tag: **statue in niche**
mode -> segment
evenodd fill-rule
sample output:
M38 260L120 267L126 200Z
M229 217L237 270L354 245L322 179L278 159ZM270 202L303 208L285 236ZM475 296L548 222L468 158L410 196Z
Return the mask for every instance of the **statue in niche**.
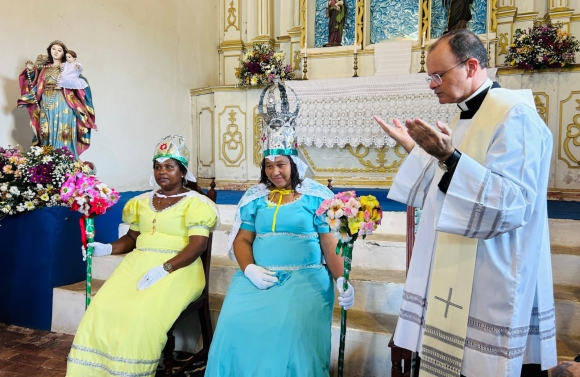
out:
M473 0L443 0L443 7L446 7L448 2L449 4L447 24L444 34L452 30L461 29L467 29L467 22L472 18L470 6L473 2Z
M341 46L342 35L346 19L346 3L342 0L328 0L326 8L326 16L329 20L328 25L329 33L328 38L328 42L323 47Z
M24 107L28 110L30 118L30 124L34 131L34 135L32 145L42 146L49 145L57 148L66 147L73 152L77 160L80 154L89 148L91 130L97 128L95 122L95 114L92 102L92 95L87 79L78 72L83 88L69 88L59 85L59 79L62 69L66 68L65 61L68 50L63 42L56 40L49 44L46 55L39 55L34 63L27 61L24 70L19 77L21 96L17 102L17 107ZM77 63L72 62L75 68Z

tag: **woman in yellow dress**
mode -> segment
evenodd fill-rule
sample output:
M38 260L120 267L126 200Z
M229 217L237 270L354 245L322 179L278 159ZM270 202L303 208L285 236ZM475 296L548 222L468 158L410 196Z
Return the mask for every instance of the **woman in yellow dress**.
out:
M128 376L133 377L154 376L162 351L167 339L166 334L176 319L189 303L199 297L205 285L203 266L199 257L206 247L209 233L218 222L218 213L216 204L199 193L186 189L183 184L187 180L196 181L187 168L189 153L180 136L178 144L172 141L175 137L167 136L155 148L153 180L160 186L159 190L142 194L128 201L123 211L123 221L131 226L127 234L111 244L93 243L88 245L94 247L94 256L128 253L96 295L85 314L76 333L68 359L66 377Z

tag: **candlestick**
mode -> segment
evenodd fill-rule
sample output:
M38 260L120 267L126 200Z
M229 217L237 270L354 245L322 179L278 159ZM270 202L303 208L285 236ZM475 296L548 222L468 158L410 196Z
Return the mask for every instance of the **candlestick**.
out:
M358 72L357 74L358 68L358 54L356 51L354 54L354 68L353 66L354 72L353 77L358 77Z
M425 65L425 50L423 46L421 49L421 55L420 68L419 73L423 73L426 72L424 67Z
M303 64L303 75L302 79L304 80L308 80L307 77L307 57L305 54Z
M425 47L426 31L424 31L422 37L421 47L423 48Z

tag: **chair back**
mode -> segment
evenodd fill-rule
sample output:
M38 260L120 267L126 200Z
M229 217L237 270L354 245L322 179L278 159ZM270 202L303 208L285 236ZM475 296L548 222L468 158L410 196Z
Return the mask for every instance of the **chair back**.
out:
M209 291L209 276L211 265L211 254L212 248L213 232L209 233L206 250L201 254L200 259L201 257L206 283L202 295L207 295ZM217 204L217 192L215 189L215 178L211 178L210 188L205 193L196 182L187 181L186 187L199 193L207 197Z

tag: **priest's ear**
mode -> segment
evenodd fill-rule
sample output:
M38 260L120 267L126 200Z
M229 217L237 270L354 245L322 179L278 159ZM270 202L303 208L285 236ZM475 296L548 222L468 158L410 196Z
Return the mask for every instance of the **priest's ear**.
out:
M479 62L476 58L473 57L468 59L465 63L468 69L468 77L472 77L475 76L476 72L481 69Z

